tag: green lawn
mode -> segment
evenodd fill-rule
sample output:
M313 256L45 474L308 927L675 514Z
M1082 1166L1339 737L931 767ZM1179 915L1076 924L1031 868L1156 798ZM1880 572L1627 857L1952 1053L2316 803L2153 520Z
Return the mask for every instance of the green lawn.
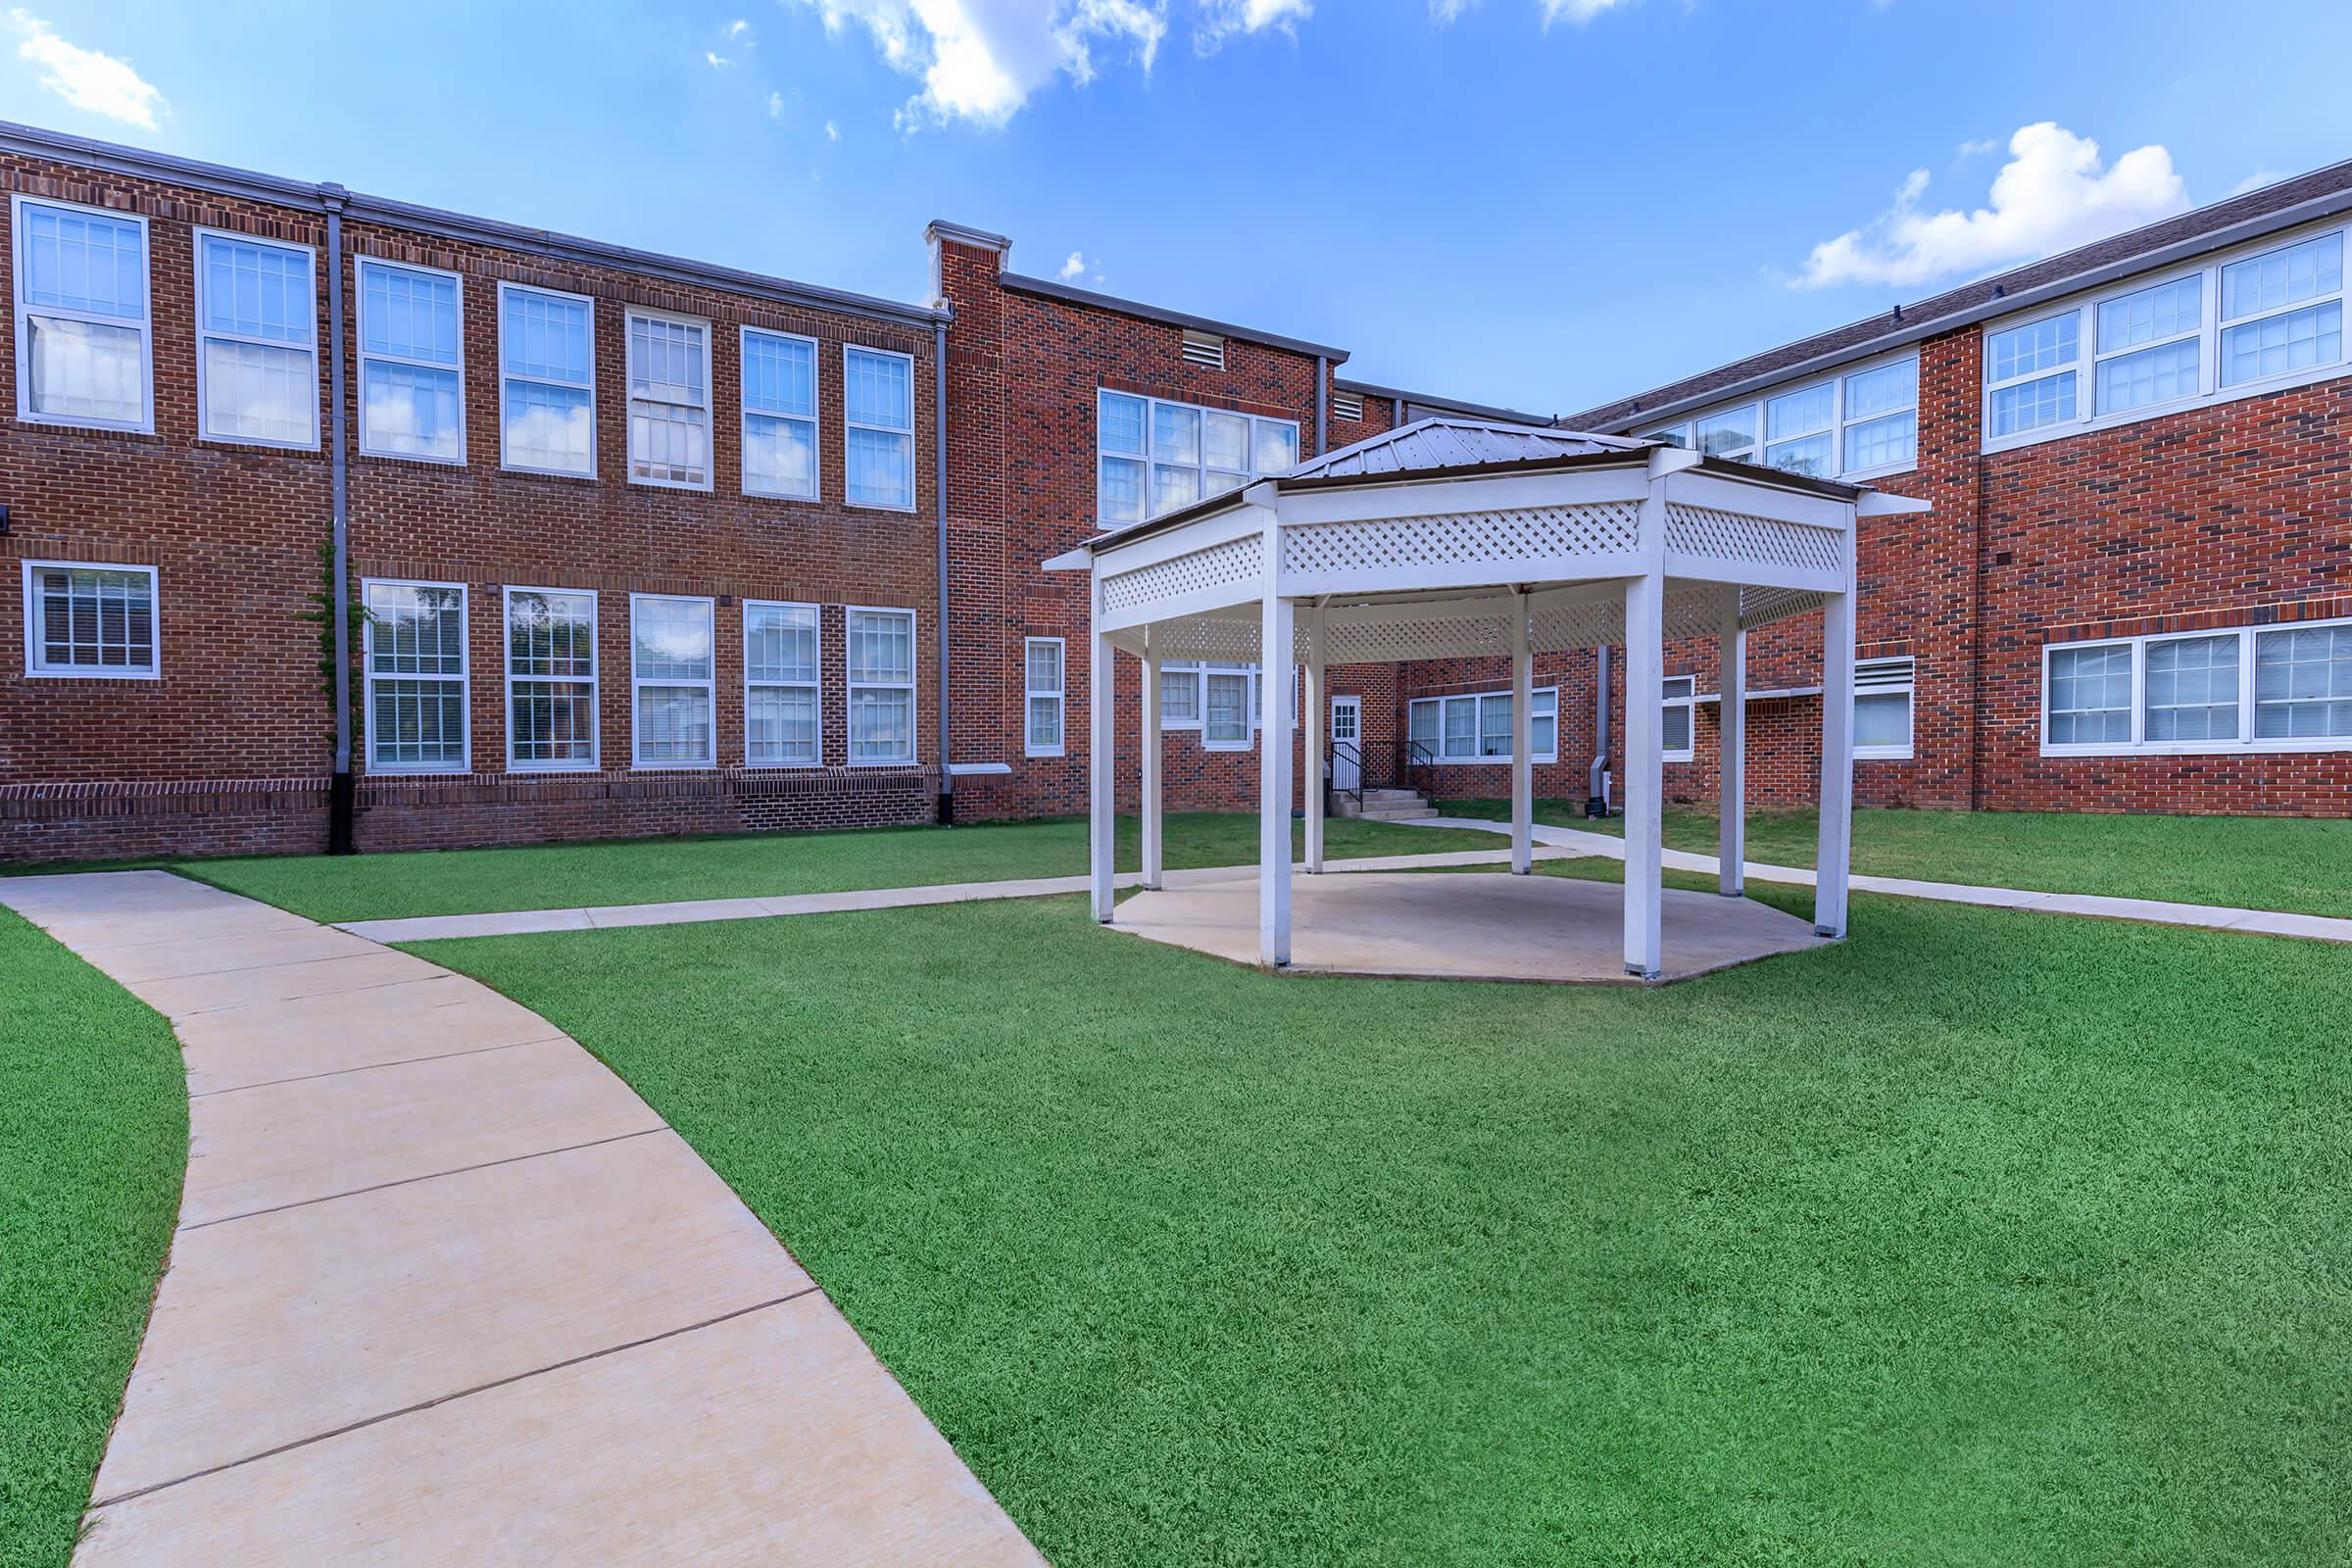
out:
M172 870L322 921L827 892L971 881L1084 874L1087 868L1087 823L1080 817L952 827L693 838L331 858L288 857L174 862ZM1256 816L1244 813L1171 812L1166 816L1165 863L1171 868L1252 863L1256 858ZM1334 858L1506 848L1489 833L1334 819L1327 829L1326 854ZM1120 818L1117 858L1121 869L1140 865L1137 820Z
M1272 978L1094 928L1074 899L421 945L545 1013L622 1071L790 1245L1057 1568L1106 1564L2315 1564L2352 1556L2352 965L2336 947L1858 897L1852 942L1660 991Z
M175 1218L187 1152L186 1086L176 1042L165 1020L12 911L0 908L0 1568L63 1568L140 1339Z
M2197 816L1859 809L1854 819L1854 868L1856 872L2050 892L2094 894L2352 917L2352 818L2301 819ZM1809 809L1750 814L1747 860L1810 868L1815 859L1817 814ZM1663 833L1668 848L1712 855L1717 850L1717 820L1712 810L1669 808ZM1588 823L1579 801L1538 801L1537 821L1622 835L1622 818ZM1449 814L1508 820L1507 801L1446 801L1441 807Z

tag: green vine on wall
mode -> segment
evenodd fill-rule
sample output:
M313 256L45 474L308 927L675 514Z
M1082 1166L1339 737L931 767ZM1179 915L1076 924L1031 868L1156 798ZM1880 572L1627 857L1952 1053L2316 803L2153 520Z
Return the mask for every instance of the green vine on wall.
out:
M297 612L297 618L318 624L319 688L332 713L335 697L336 658L333 606L335 597L335 549L331 543L318 545L319 587L309 596L313 609ZM347 647L353 652L349 671L354 756L361 745L364 676L360 652L365 647L365 629L369 616L365 607L355 595L347 604ZM332 725L328 731L331 745Z

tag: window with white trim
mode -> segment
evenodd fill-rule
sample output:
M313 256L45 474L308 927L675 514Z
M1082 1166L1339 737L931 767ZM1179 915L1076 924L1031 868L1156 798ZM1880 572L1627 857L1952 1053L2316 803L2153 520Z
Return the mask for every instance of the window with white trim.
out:
M631 309L625 315L629 482L651 486L707 490L712 488L710 454L710 404L709 323L698 318Z
M19 197L14 204L15 332L19 419L147 432L152 430L151 339L146 222L144 218Z
M845 348L846 500L854 506L908 511L915 509L912 359L910 355L855 347Z
M1101 389L1098 393L1098 518L1106 525L1138 522L1298 466L1298 423Z
M2099 302L2095 314L2094 393L2097 413L2112 414L2196 396L2200 386L2203 274L2190 274Z
M595 471L593 300L510 282L500 284L502 464L517 471L592 477Z
M715 761L714 710L713 602L710 598L637 594L631 596L632 653L632 721L634 765L643 768L710 767Z
M1830 477L1835 472L1836 384L1822 383L1769 398L1764 405L1766 439L1763 462L1770 466L1814 477Z
M2042 746L2045 755L2210 755L2244 750L2276 752L2352 750L2352 619L2050 645L2045 649Z
M505 592L509 767L518 771L593 770L598 764L597 658L597 595L592 591L509 587Z
M2343 358L2343 233L2338 230L2221 268L2221 324L2220 382L2226 387L2274 378L2301 369L2336 363Z
M196 231L197 374L202 437L213 440L314 449L318 446L318 386L313 253L306 247L268 243L238 234L200 229Z
M848 686L847 707L850 762L854 764L910 763L915 760L915 614L910 611L852 607L846 611Z
M1201 727L1201 672L1200 664L1194 662L1165 662L1161 667L1161 721L1163 729L1198 729Z
M1695 678L1688 675L1666 677L1662 680L1661 734L1661 753L1663 761L1690 761L1694 755Z
M1203 670L1202 722L1202 745L1207 751L1246 751L1250 745L1253 726L1252 670L1243 667L1210 667Z
M26 560L23 564L26 672L33 676L153 679L161 673L157 620L157 570L153 567Z
M463 465L466 459L465 403L462 353L462 284L456 273L361 257L358 262L361 453Z
M1839 386L1840 472L1882 471L1912 466L1916 460L1919 365L1916 358L1906 357L1882 366L1844 375Z
M746 601L744 608L746 692L746 760L749 766L814 766L821 763L821 694L819 610L815 604Z
M818 494L817 461L816 344L812 339L746 327L742 329L743 487L746 494L813 500Z
M1989 334L1986 339L1986 434L1992 437L2011 435L2077 417L2077 365L2080 349L2080 314L2072 311Z
M1064 641L1060 638L1032 637L1025 639L1025 727L1024 756L1036 758L1059 757L1064 754L1065 689Z
M459 583L368 580L362 584L366 612L366 721L369 771L381 773L446 773L469 771L468 655L466 632L466 587Z
M1913 756L1913 712L1915 693L1915 661L1909 657L1857 661L1854 669L1853 754L1860 759L1908 760Z
M1407 740L1420 746L1434 759L1446 763L1507 762L1512 760L1512 696L1505 690L1415 699L1408 703ZM1530 701L1531 761L1556 761L1558 695L1556 686L1533 688Z

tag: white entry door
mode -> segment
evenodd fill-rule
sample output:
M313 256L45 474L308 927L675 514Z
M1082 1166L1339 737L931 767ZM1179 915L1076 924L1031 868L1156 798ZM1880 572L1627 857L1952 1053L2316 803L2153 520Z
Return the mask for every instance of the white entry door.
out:
M1332 785L1335 790L1352 791L1361 787L1361 766L1360 697L1336 695L1332 701L1331 725Z

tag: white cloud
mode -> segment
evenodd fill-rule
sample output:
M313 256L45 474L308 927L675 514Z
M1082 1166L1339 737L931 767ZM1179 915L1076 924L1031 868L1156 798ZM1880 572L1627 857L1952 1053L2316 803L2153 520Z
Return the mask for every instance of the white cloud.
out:
M729 42L740 42L750 43L751 24L747 19L737 19L730 22L721 29L722 37Z
M824 133L829 140L836 141L840 140L841 133L836 121L829 119L823 124Z
M714 69L721 69L729 67L734 64L732 59L722 56L715 52L706 50L705 55L707 63Z
M1133 0L1046 0L1046 4L1019 5L1007 0L784 0L817 10L828 31L836 34L853 25L864 28L889 66L924 83L896 116L903 130L962 121L991 128L1002 126L1036 93L1061 75L1080 85L1094 78L1096 47L1125 47L1148 74L1166 30L1164 5Z
M784 95L777 91L771 91L766 98L766 113L771 120L781 118L785 105Z
M2020 128L2009 140L2010 157L1992 180L1987 206L1965 212L1955 209L1924 214L1918 208L1931 176L1922 169L1905 179L1890 209L1867 225L1817 244L1792 287L1824 287L1854 283L1912 286L1960 273L1974 273L2062 251L2183 211L2189 204L2185 186L2164 146L2150 144L2104 165L2096 143L2046 121Z
M1478 0L1429 0L1429 15L1433 24L1441 26L1449 25L1476 4Z
M1556 22L1566 21L1579 25L1588 23L1601 14L1627 1L1625 0L1539 0L1544 26L1547 28Z
M1256 33L1273 27L1295 37L1296 24L1308 19L1312 13L1311 0L1201 0L1200 16L1194 32L1196 51L1202 54L1212 53L1231 37Z
M2290 176L2284 173L2265 168L2259 169L2232 186L2230 194L2233 196L2246 193L2279 181Z
M1057 272L1061 280L1068 281L1083 275L1087 270L1088 265L1080 251L1073 250L1068 256Z
M40 68L40 84L77 109L151 129L157 126L156 114L169 108L161 91L141 77L127 62L100 52L81 48L60 37L47 23L19 8L8 12L7 22L21 35L18 57Z
M1998 151L2000 146L1996 139L1987 138L1967 140L1957 145L1956 154L1962 158L1985 155Z

